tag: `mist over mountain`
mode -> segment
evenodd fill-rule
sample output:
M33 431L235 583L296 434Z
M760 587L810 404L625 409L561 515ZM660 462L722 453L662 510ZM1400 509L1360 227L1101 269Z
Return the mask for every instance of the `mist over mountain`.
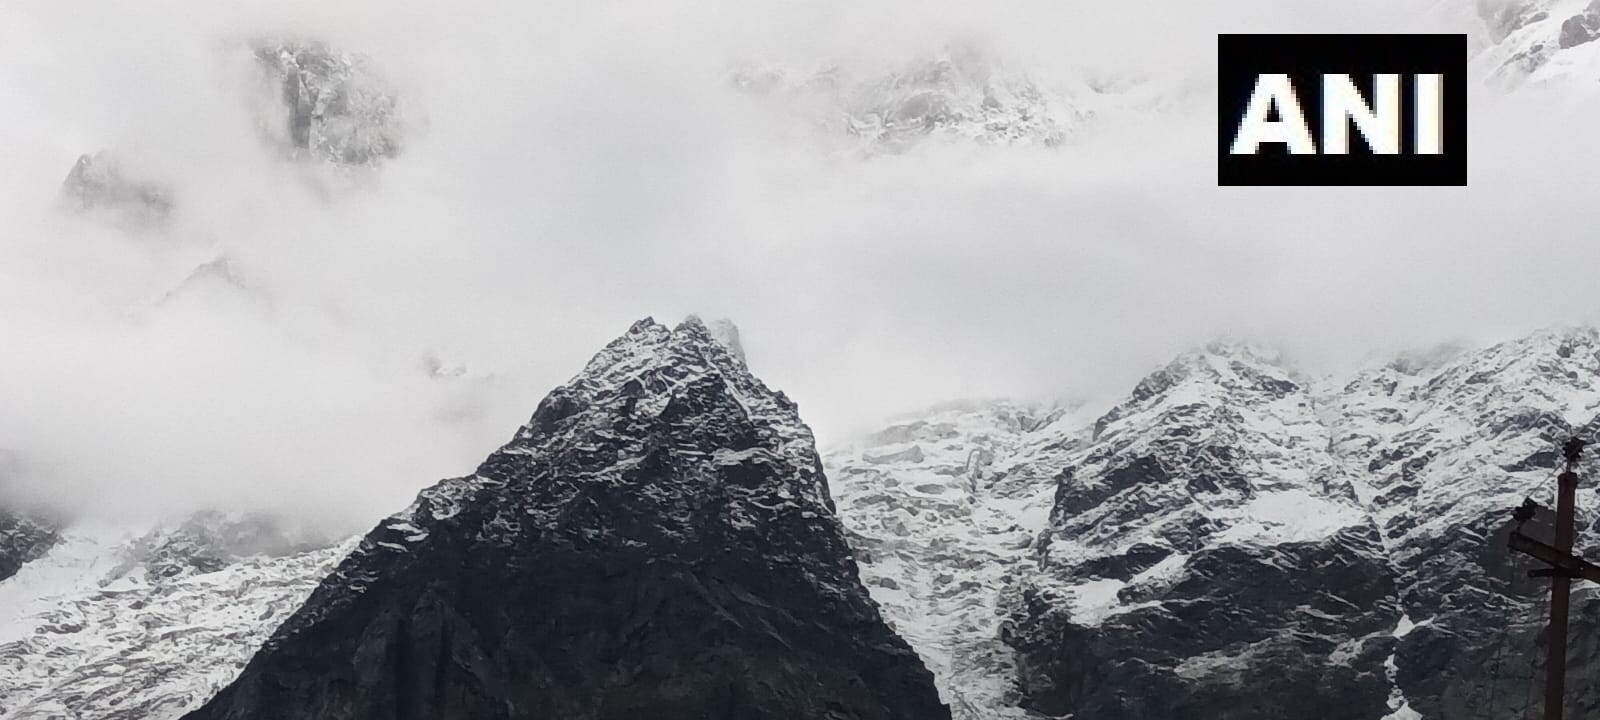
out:
M1594 430L1598 250L1587 214L1600 13L1581 0L1133 2L475 3L455 13L424 3L127 4L18 4L0 28L0 455L0 718L537 717L1277 718L1426 719L1521 713L1542 641L1538 587L1502 549L1510 508L1546 486L1561 438ZM1217 188L1213 67L1217 32L1466 32L1471 52L1471 179L1467 188ZM1594 632L1592 590L1574 596L1574 635ZM642 314L738 318L740 323L633 324ZM1600 690L1576 680L1573 709L1600 708ZM1571 660L1580 674L1600 657L1579 642Z
M145 516L224 505L246 510L271 503L325 515L345 533L495 446L495 435L616 326L641 313L731 315L760 330L747 349L809 406L823 438L844 438L884 416L948 397L1094 395L1107 402L1143 368L1222 333L1267 339L1315 366L1349 367L1367 355L1454 339L1489 342L1545 325L1590 321L1580 186L1566 180L1590 164L1578 137L1590 112L1574 91L1551 113L1548 94L1475 92L1472 190L1295 190L1263 196L1212 187L1209 65L1215 31L1336 30L1486 26L1475 8L1382 3L1068 7L1022 2L982 10L951 2L909 13L886 1L851 7L687 4L657 23L622 8L498 4L444 19L418 5L325 9L311 4L139 13L105 2L92 26L48 5L24 5L4 31L1 136L7 154L2 336L29 350L5 361L0 434L31 470L11 483L36 497ZM98 453L78 453L72 442L90 416L105 431ZM222 266L246 293L187 277ZM441 379L426 370L436 360L466 373Z

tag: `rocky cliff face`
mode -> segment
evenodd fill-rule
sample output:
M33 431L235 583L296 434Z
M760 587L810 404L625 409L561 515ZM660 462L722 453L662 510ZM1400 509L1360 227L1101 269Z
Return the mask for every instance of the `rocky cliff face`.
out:
M768 390L696 319L674 328L642 320L598 355L579 376L544 399L528 424L470 476L447 480L422 493L413 506L379 525L276 633L232 685L188 718L641 718L696 720L782 718L949 718L920 659L884 623L861 583L830 498L810 433L785 395Z
M278 143L292 156L312 158L341 165L365 165L395 156L402 146L402 120L396 93L364 56L335 50L323 43L283 40L258 43L254 52L281 100L281 119L267 119L265 123Z
M1560 441L1575 434L1593 439L1600 403L1600 335L1589 328L1541 333L1443 361L1420 364L1397 363L1365 373L1344 388L1340 448L1354 465L1365 469L1373 491L1368 507L1382 530L1409 630L1400 637L1395 660L1397 682L1413 708L1427 718L1514 716L1530 701L1529 684L1542 682L1542 663L1529 664L1542 653L1546 582L1527 579L1526 571L1538 565L1504 550L1511 508L1528 495L1552 507ZM1593 681L1600 656L1600 604L1594 603L1594 590L1580 586L1573 599L1568 714L1578 718L1600 711L1600 687ZM1594 464L1591 458L1578 502L1580 552L1595 552ZM1549 537L1549 529L1537 521L1529 533Z
M841 508L874 595L935 671L947 699L968 717L1193 718L1355 718L1400 720L1518 716L1538 694L1546 583L1525 577L1534 563L1514 557L1504 545L1513 509L1529 493L1550 506L1560 441L1573 434L1592 436L1600 409L1600 337L1591 329L1548 331L1478 351L1455 349L1398 358L1339 378L1308 378L1269 351L1223 342L1188 353L1148 376L1106 414L1011 426L997 419L1015 413L1004 404L934 410L829 455ZM1574 594L1570 714L1600 710L1593 669L1600 660L1600 608L1590 588ZM1580 546L1593 554L1596 517L1587 488L1579 498ZM1549 533L1543 515L1529 532Z
M1219 345L1186 355L1143 380L1127 399L1095 423L1086 443L1060 475L1049 523L1037 546L1039 570L1014 590L1012 615L1002 634L1018 652L1019 680L1027 706L1051 715L1077 714L1099 718L1376 718L1386 712L1391 687L1383 669L1401 613L1391 570L1376 526L1363 510L1344 466L1328 453L1329 431L1319 420L1309 382L1249 347Z
M39 518L13 512L0 507L0 582L12 576L26 563L44 555L59 539L58 529L51 523Z

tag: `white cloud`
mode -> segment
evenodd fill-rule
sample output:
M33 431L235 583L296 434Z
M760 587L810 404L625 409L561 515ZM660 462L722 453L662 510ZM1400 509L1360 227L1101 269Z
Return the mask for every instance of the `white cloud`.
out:
M22 487L77 505L140 512L216 503L272 504L366 523L441 476L466 473L599 347L639 317L728 316L740 322L754 369L795 398L826 439L890 411L970 394L1116 391L1178 349L1223 332L1265 336L1324 366L1373 350L1464 335L1479 338L1592 317L1600 292L1586 277L1600 255L1591 239L1586 180L1600 155L1585 142L1596 109L1567 103L1554 118L1536 97L1478 104L1473 117L1473 186L1465 189L1254 189L1214 187L1214 116L1205 97L1187 111L1099 129L1092 141L1055 150L929 146L860 163L818 151L770 108L722 87L729 61L759 55L799 64L833 58L890 66L953 38L975 38L1050 83L1094 72L1206 73L1219 30L1385 30L1412 8L1385 2L1011 3L896 2L352 3L58 3L14 2L0 28L0 158L0 443L29 460ZM327 196L263 146L250 107L248 66L226 43L268 33L307 33L370 55L419 112L407 150L363 185ZM116 146L173 186L180 212L169 235L138 238L50 214L55 188L79 153ZM219 250L233 258L261 301L203 295L150 305ZM431 380L420 369L428 352L496 376L493 382Z

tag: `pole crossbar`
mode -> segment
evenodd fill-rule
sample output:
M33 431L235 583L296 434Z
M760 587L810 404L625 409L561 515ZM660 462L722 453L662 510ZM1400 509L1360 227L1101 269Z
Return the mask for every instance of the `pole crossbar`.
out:
M1548 544L1525 535L1522 528L1537 507L1530 499L1516 512L1517 526L1509 535L1508 545L1512 550L1526 554L1551 566L1529 572L1530 577L1547 577L1551 579L1550 608L1544 710L1544 720L1563 720L1570 592L1573 579L1583 579L1600 583L1600 565L1593 564L1572 553L1575 536L1575 497L1578 480L1576 470L1585 442L1578 438L1572 438L1562 445L1566 466L1558 478L1558 496L1553 544Z

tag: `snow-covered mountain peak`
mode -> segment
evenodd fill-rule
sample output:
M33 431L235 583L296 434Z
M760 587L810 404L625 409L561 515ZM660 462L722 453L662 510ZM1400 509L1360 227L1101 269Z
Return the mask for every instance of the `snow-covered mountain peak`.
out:
M188 718L267 718L343 706L342 717L394 716L397 706L420 717L701 717L718 720L758 717L824 717L894 720L949 718L929 675L903 640L893 636L868 598L835 513L810 435L792 403L757 380L704 323L692 317L672 329L646 318L608 345L573 380L549 393L526 426L468 476L443 480L373 530L272 637L233 683ZM374 652L371 662L352 662L352 648Z
M551 392L516 438L523 442L539 434L557 431L572 421L610 422L608 413L659 415L670 414L692 392L712 391L731 395L747 415L769 423L779 434L789 440L811 443L811 432L799 421L794 404L782 392L773 392L753 376L736 350L736 333L731 340L693 315L672 329L648 317L633 324L626 333L606 346L567 384Z
M1278 352L1264 346L1225 339L1181 354L1168 364L1144 377L1127 398L1099 419L1095 425L1095 439L1120 427L1142 427L1148 420L1137 417L1155 415L1176 419L1187 418L1214 431L1232 429L1248 432L1253 429L1246 415L1270 412L1281 401L1293 407L1289 412L1299 414L1305 409L1307 380L1283 362Z
M414 553L436 545L432 525L479 523L478 540L497 547L515 547L555 527L578 527L592 513L621 512L608 497L616 493L641 494L649 499L638 525L620 531L641 547L648 544L661 551L698 542L707 531L694 509L708 492L722 499L734 531L762 536L783 532L774 518L805 522L834 513L816 458L813 436L786 395L766 388L700 318L691 316L671 329L647 316L599 351L574 378L551 391L508 444L485 460L471 476L445 480L421 492L414 504L392 516L364 540L350 560L349 576L360 579L388 561L406 565ZM331 584L316 607L279 632L284 638L357 600L365 591L366 581ZM715 470L661 475L660 463L709 463ZM692 432L700 444L715 442L714 449L674 446L662 438Z
M856 139L866 154L903 152L928 139L964 141L987 145L1021 145L1056 146L1081 129L1093 114L1091 102L1081 101L1067 90L1049 87L991 53L970 45L951 45L893 66L854 67L831 62L814 69L798 69L769 62L749 61L738 64L729 76L730 85L739 91L778 101L834 138ZM1085 96L1097 95L1079 82L1068 88Z
M1532 86L1559 85L1565 90L1579 90L1600 79L1600 46L1594 42L1600 38L1600 3L1592 0L1477 0L1477 10L1485 28L1486 43L1473 58L1473 67L1491 86L1506 90Z

